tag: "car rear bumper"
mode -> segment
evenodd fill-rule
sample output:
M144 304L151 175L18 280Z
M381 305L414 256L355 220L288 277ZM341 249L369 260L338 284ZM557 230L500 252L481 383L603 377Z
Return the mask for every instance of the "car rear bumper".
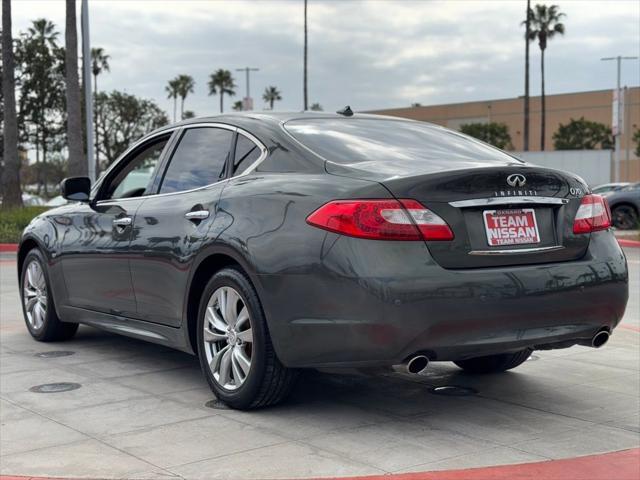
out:
M262 298L274 345L281 361L289 367L344 367L393 365L418 352L427 353L432 360L455 360L528 348L558 348L589 340L603 326L612 331L623 315L628 296L628 275L625 256L610 232L593 233L587 254L579 261L524 266L459 270L446 270L435 263L423 243L366 241L327 234L329 249L319 253L318 262L293 273L278 272L259 275Z

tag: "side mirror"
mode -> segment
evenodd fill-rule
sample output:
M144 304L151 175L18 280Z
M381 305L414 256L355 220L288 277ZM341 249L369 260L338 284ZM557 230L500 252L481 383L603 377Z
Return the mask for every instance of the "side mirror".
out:
M90 198L91 180L87 177L69 177L71 178L66 178L60 183L61 194L65 199L71 201L88 202Z

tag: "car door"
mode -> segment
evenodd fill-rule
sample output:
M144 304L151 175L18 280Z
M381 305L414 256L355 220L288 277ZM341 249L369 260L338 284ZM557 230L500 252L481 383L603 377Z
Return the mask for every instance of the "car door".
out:
M137 310L129 263L129 247L132 239L138 234L134 222L137 210L144 201L158 169L165 149L168 145L171 133L155 137L135 147L108 172L98 187L94 199L88 204L80 204L67 215L58 233L61 239L60 259L68 295L67 301L70 306L122 316L134 316Z
M235 133L235 127L217 124L201 124L182 129L157 183L157 194L148 197L139 208L134 220L135 235L132 239L131 275L137 302L137 318L171 326L178 326L181 322L189 272L195 256L205 241L208 232L216 217L218 202L225 183L226 167Z

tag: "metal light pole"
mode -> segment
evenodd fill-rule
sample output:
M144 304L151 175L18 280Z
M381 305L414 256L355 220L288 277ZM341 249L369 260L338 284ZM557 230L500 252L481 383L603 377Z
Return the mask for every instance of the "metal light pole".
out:
M235 71L244 71L246 75L246 93L245 102L243 106L244 110L250 110L253 108L244 108L246 106L250 106L252 107L252 103L250 95L250 72L254 71L255 72L259 71L259 68L246 67L244 68L239 68Z
M615 139L615 150L614 173L614 181L618 182L620 181L621 159L621 136L623 132L623 128L622 109L623 111L622 96L620 87L621 79L621 66L622 60L635 60L639 57L621 56L614 57L609 57L601 58L601 61L611 61L616 60L617 64L617 79L613 109L615 117L612 120L612 129Z
M88 175L92 183L96 180L96 168L94 154L93 125L93 100L91 82L91 53L90 42L89 21L88 0L82 0L81 13L81 26L82 44L83 66L83 78L85 94L86 135L86 144L88 167Z

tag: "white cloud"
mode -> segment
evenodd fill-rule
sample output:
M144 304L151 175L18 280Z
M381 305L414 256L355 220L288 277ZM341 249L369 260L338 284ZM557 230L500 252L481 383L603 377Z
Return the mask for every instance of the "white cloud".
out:
M524 47L522 21L526 3L513 0L489 1L468 0L430 1L361 1L309 0L309 50L310 100L332 111L348 103L358 110L407 105L415 101L424 104L518 96L522 93ZM267 85L277 85L284 96L277 109L300 110L302 103L302 1L211 1L90 0L92 42L111 54L111 72L99 78L100 88L121 90L156 99L169 112L172 107L163 90L167 80L180 73L189 73L196 79L196 93L188 98L185 106L200 115L217 112L218 99L207 96L207 75L218 68L233 69L247 65L261 68L252 77L252 94L259 109L262 105L261 94ZM549 44L547 71L548 93L609 88L613 87L614 66L598 60L604 55L638 55L640 48L640 1L578 1L554 0L566 14L566 36L555 39ZM43 16L51 19L62 29L64 25L64 1L13 1L14 33L25 29L31 20ZM623 72L623 84L640 85L639 65L627 64ZM537 93L539 81L537 44L532 44L532 94ZM236 100L245 94L244 75L234 71L238 85Z

